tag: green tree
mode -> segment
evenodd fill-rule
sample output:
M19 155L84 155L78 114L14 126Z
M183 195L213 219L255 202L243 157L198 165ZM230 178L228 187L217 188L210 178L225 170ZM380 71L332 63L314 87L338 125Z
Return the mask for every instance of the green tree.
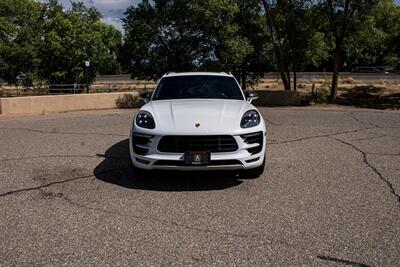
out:
M333 56L333 69L331 90L330 99L330 103L335 103L337 93L338 77L342 62L342 56L346 39L351 35L355 34L360 30L360 26L371 14L371 10L377 4L376 0L325 0L322 2L326 9L326 15L329 20L329 27L332 37L334 45Z
M106 74L111 74L120 72L120 66L117 60L117 56L121 43L121 35L114 27L104 24L101 20L101 15L97 9L93 8L88 8L80 2L76 3L72 3L72 8L67 11L63 11L62 7L56 0L52 0L44 5L44 17L46 18L44 27L43 44L41 47L42 65L41 66L42 76L47 78L52 83L72 83L77 82L81 83L85 82L84 65L86 60L91 62L89 75L92 82L97 73Z
M260 7L258 1L229 0L219 1L207 0L205 1L197 1L195 6L197 19L195 20L198 30L202 32L210 51L208 57L206 57L202 68L206 70L221 71L232 72L242 84L242 89L246 90L246 84L251 83L263 74L263 69L259 66L263 61L262 53L264 52L262 40L263 27L260 20L259 11Z
M194 35L188 28L188 24L192 19L191 10L189 6L189 1L155 1L154 5L147 1L143 1L136 7L130 7L125 13L126 16L123 21L126 35L125 36L122 55L126 68L131 72L133 77L138 78L156 78L168 71L173 71L194 70L196 59L199 60L200 51L195 48L202 45L202 37Z
M124 65L132 72L134 77L141 78L151 77L156 78L169 71L185 71L200 70L233 72L242 83L244 90L247 83L251 83L263 75L269 62L266 58L265 54L268 50L262 40L265 35L262 25L259 12L260 8L258 1L218 0L193 1L183 0L158 0L153 3L144 0L136 7L130 7L125 14L124 25L126 34L122 56L125 60Z
M42 41L41 38L42 20L41 13L41 5L35 1L31 0L2 0L0 3L0 76L9 82L15 83L19 74L23 73L27 76L29 83L38 76L38 68L41 62L37 48Z
M84 61L91 60L90 79L92 81L97 73L106 74L117 73L121 71L120 65L117 59L117 55L121 45L121 33L113 27L105 24L101 20L101 15L96 8L88 8L82 3L72 3L72 8L65 12L57 0L52 0L42 3L32 0L1 0L0 5L0 76L10 83L15 83L19 74L23 73L29 86L36 79L43 79L53 83L63 83L84 82Z
M400 57L399 43L400 39L400 6L396 5L392 0L380 0L376 6L371 10L371 15L363 21L362 25L359 25L359 31L348 38L344 45L345 55L345 60L351 65L377 65L388 66L391 70L399 69Z
M285 49L281 42L282 38L277 29L275 18L275 13L274 15L273 8L274 8L270 2L266 0L261 0L264 10L266 20L266 24L269 32L270 41L273 47L274 52L277 63L281 77L285 90L291 90L291 81L288 61L285 55Z

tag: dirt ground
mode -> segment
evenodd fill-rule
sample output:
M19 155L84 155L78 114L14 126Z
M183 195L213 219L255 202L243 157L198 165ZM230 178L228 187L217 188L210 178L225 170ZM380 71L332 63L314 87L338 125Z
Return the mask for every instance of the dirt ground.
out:
M351 79L346 79L344 80L339 80L338 92L337 93L338 98L337 100L338 104L348 105L361 107L382 109L393 108L397 109L400 108L400 81L394 81L385 80L375 81L358 81ZM307 81L303 80L299 81L297 86L297 90L302 93L305 104L310 103L324 103L328 102L330 91L330 79L322 79L318 80L311 80ZM283 83L279 80L263 80L258 84L250 88L258 90L283 90ZM314 87L314 94L313 91L313 85Z

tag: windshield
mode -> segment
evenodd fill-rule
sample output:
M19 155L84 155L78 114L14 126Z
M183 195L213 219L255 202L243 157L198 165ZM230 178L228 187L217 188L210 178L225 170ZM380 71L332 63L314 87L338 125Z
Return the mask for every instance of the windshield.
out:
M229 77L205 75L194 75L192 76L179 76L162 78L157 88L152 100L184 99L226 99L243 100L243 96L240 88L233 77Z

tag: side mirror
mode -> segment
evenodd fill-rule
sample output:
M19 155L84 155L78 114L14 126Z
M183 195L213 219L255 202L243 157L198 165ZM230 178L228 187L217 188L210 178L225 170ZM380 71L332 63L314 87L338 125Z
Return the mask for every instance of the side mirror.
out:
M254 100L258 99L258 96L256 92L252 91L247 91L245 95L246 95L246 100L251 103Z
M146 91L144 91L140 93L140 98L142 98L145 102L146 103L150 102L151 96L152 96L152 92Z

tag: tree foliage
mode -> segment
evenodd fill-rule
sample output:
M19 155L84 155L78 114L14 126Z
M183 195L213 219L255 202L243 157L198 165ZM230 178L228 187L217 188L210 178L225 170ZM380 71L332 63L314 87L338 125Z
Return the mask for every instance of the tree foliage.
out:
M16 82L18 75L25 74L29 82L40 79L53 83L85 82L85 60L91 61L90 76L91 80L97 74L131 73L134 78L156 79L168 71L218 71L231 72L237 77L243 88L258 81L266 72L279 71L286 89L296 89L296 73L300 71L332 71L332 101L336 94L338 72L360 65L382 65L398 71L400 67L400 7L391 0L242 0L143 0L127 9L123 21L124 35L114 28L103 23L99 11L74 2L69 10L64 10L57 0L38 1L32 0L1 0L0 5L0 77L10 82Z
M378 2L377 0L324 0L322 3L326 11L326 16L329 22L329 32L333 40L334 48L332 53L333 63L333 70L330 100L331 103L335 103L337 91L338 77L342 62L342 56L344 49L344 44L350 36L358 34L360 31L362 23L372 15L371 10L373 10Z
M371 11L371 15L364 19L363 22L358 25L359 29L356 33L350 35L345 43L345 55L344 60L348 62L352 65L375 65L386 66L392 70L399 69L400 59L400 8L390 0L380 0L377 4Z
M250 83L258 78L268 69L269 61L267 54L268 44L260 40L265 38L265 31L259 15L260 7L258 1L217 0L157 0L152 3L144 0L136 7L130 7L126 12L124 22L125 34L123 56L125 65L137 78L158 77L169 71L187 71L200 70L233 72L245 84Z
M111 26L104 24L101 20L101 15L97 9L86 7L82 2L72 3L72 9L64 11L62 6L56 0L52 0L42 3L31 0L5 0L0 2L1 21L0 25L0 75L10 82L16 82L18 75L22 73L26 75L30 81L37 79L45 80L51 83L64 83L85 82L84 65L86 60L91 61L90 74L90 80L94 79L96 73L108 74L120 72L120 67L117 56L121 43L121 33Z
M41 5L34 1L18 0L2 0L0 3L0 77L3 77L5 80L15 82L17 77L21 72L25 73L31 77L37 77L37 71L40 61L38 48L42 42L40 33L42 29Z
M394 4L392 0L325 0L318 1L304 0L267 0L263 1L225 0L157 0L153 1L143 0L138 6L129 8L125 13L124 26L125 30L124 47L121 54L123 65L137 78L158 77L169 71L184 71L203 70L232 72L241 81L243 86L256 80L268 71L280 71L286 89L296 89L296 71L333 71L344 70L340 64L346 61L347 69L357 65L387 65L393 69L399 67L399 7Z

